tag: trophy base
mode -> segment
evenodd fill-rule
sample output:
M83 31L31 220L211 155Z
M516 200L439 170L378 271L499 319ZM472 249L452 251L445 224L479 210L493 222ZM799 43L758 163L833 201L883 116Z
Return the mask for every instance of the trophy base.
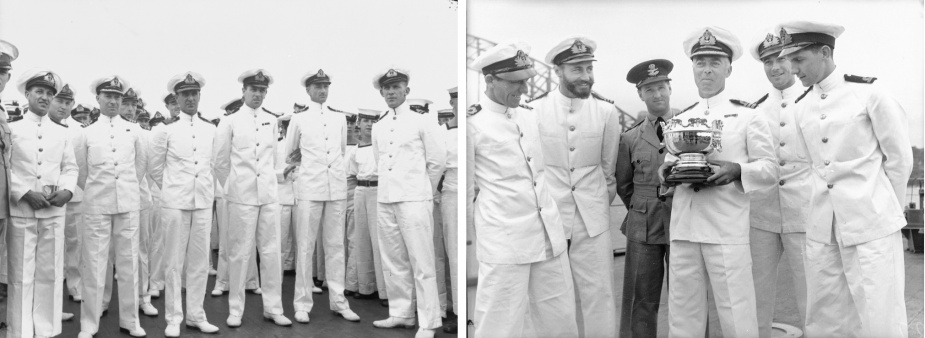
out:
M708 166L697 167L674 168L665 180L670 183L704 183L708 178L714 174L712 169Z

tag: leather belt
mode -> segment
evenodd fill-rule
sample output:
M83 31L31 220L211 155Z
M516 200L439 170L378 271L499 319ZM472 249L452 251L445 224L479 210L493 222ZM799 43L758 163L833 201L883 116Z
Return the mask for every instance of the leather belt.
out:
M378 185L378 181L360 180L357 181L357 186L370 187L377 187Z

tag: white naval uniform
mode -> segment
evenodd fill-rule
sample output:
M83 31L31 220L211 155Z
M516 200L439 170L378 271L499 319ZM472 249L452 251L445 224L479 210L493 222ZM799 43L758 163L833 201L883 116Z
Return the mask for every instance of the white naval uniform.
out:
M381 253L379 247L377 213L377 196L378 186L358 186L355 191L355 201L354 205L355 227L354 241L357 245L357 271L367 271L371 266L373 271L372 288L379 293L379 299L388 299L388 294L383 275L383 269L381 261ZM370 144L358 146L356 151L349 161L348 174L355 176L358 181L364 181L378 184L378 179L375 158ZM368 277L368 273L361 273L360 274Z
M148 234L149 238L148 249L148 290L165 290L165 268L166 262L164 258L164 246L166 239L166 231L164 225L163 215L161 207L160 192L153 182L149 182L149 188L151 191L152 207L149 213L150 220ZM168 124L159 124L151 129L149 134L153 135L170 125ZM149 152L151 145L149 144Z
M225 198L225 191L216 177L215 188L216 209L215 216L217 221L219 234L219 245L217 271L215 282L214 289L224 291L229 291L229 262L228 258L230 249L228 242L229 225L227 202ZM251 250L250 259L249 257L245 281L245 290L253 290L259 288L259 278L257 270L256 257L256 244Z
M225 188L226 207L229 219L227 232L229 268L229 316L242 317L245 303L244 292L248 261L256 242L260 259L260 273L264 313L282 315L281 289L282 272L279 245L279 209L275 169L278 133L276 116L261 108L254 109L244 104L236 113L224 117L217 130L214 149L215 157L216 175Z
M795 116L795 100L804 92L801 86L794 84L782 91L774 88L756 111L764 115L769 125L780 172L779 183L749 193L750 203L750 247L753 266L752 271L756 295L759 337L771 337L775 305L777 301L778 267L782 257L786 259L792 274L798 313L800 317L799 327L803 326L806 304L806 284L803 261L805 241L805 226L809 211L809 200L811 192L810 165L806 148L798 134Z
M575 292L563 228L558 209L552 196L547 190L544 158L535 113L526 109L509 108L483 97L478 106L468 109L476 114L467 117L467 204L472 204L468 218L473 220L477 239L477 258L479 262L479 272L474 314L475 333L476 337L578 337L575 303ZM480 189L476 200L476 186Z
M286 162L287 155L283 146L277 147L277 155L275 167L276 172L278 199L280 206L280 224L281 228L280 237L280 247L282 266L282 270L294 270L292 258L294 257L295 239L296 215L295 210L296 200L294 192L294 177L284 178L284 172L288 165ZM285 143L285 139L277 139L281 143Z
M707 317L707 287L712 287L723 335L729 337L757 337L758 333L754 287L749 242L749 200L746 194L777 183L778 174L771 134L766 120L760 112L733 103L724 91L710 98L700 99L696 105L674 117L686 123L690 118L702 118L710 121L723 120L721 149L707 156L707 160L720 160L738 163L741 167L741 179L727 185L699 188L693 188L688 184L677 185L673 200L670 225L669 290L669 337L682 337L702 334L706 331ZM668 153L664 161L673 162L678 158Z
M457 277L458 255L457 251L458 245L458 229L457 225L458 221L458 146L458 128L447 125L447 130L444 134L444 138L446 146L446 170L444 174L443 187L441 195L441 212L443 219L443 233L448 262L451 291L450 295L457 312L458 310L459 299Z
M81 312L81 331L97 333L103 302L104 280L109 259L110 245L114 246L118 285L120 327L133 331L139 329L137 288L138 256L138 239L135 235L139 225L140 195L140 184L147 168L146 143L138 125L129 122L118 116L112 117L101 115L97 121L86 128L77 139L75 153L80 172L78 184L84 186L84 215L85 225L81 240L81 274L83 285Z
M445 166L445 148L438 134L438 126L432 117L412 111L406 101L396 108L387 110L372 129L372 145L379 181L377 197L377 223L382 262L389 299L389 317L415 318L415 297L420 328L435 329L441 326L435 271L434 255L432 201L436 186Z
M75 298L81 298L81 281L79 268L80 256L80 236L83 225L83 217L82 202L84 193L82 188L75 185L72 198L67 204L66 208L64 232L65 253L64 264L64 274L68 293ZM84 129L80 122L71 117L66 120L68 127L68 132L72 147L74 146L79 133Z
M592 97L584 99L567 97L557 88L530 104L535 108L546 166L545 173L550 194L556 200L563 223L566 238L571 240L569 251L570 263L580 304L579 331L588 337L616 337L616 309L613 285L613 258L609 206L616 196L616 179L614 175L620 134L622 130L614 104Z
M51 206L34 211L29 204L21 199L29 190L42 194L44 186L55 185L60 190L75 191L78 171L68 129L45 116L39 116L30 111L25 113L23 118L11 124L11 128L10 215L10 222L6 233L8 246L9 297L6 322L10 325L7 334L12 337L53 336L61 333L62 286L64 275L64 226L66 207Z
M347 248L346 289L358 292L364 295L369 295L377 291L377 286L372 248L367 222L357 223L357 197L356 193L358 186L357 172L355 167L356 161L356 155L360 146L348 144L344 162L346 167L348 193L346 214Z
M150 161L151 177L161 191L162 211L166 236L164 248L166 289L165 298L165 317L168 324L180 324L183 319L181 292L181 275L186 275L186 289L187 323L198 323L208 321L202 306L207 284L209 267L208 259L214 197L213 156L213 145L216 127L198 114L196 116L182 113L177 121L159 130L152 138Z
M899 231L906 223L903 213L905 202L905 188L911 172L913 160L905 112L898 102L879 85L847 81L844 75L836 71L817 84L798 104L797 118L801 135L807 146L812 165L812 192L809 219L806 229L806 250L805 257L807 289L806 337L904 337L908 334L904 292L905 281L902 238Z
M298 194L296 238L297 248L294 311L310 312L313 305L312 255L320 232L324 249L325 271L325 280L328 286L330 309L334 311L342 311L350 308L344 295L346 271L345 240L345 214L347 190L344 156L347 136L345 115L315 102L310 102L307 110L293 115L288 128L285 147L287 155L301 148L301 161L296 180Z

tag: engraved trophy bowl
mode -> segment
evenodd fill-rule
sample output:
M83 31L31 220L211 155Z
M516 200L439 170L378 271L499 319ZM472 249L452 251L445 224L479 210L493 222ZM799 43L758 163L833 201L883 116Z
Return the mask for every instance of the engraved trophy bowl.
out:
M44 185L43 188L43 194L45 198L49 197L59 189L60 188L56 185Z
M677 183L704 183L708 177L713 176L713 171L709 166L706 160L706 156L714 151L721 151L722 120L715 120L710 123L704 118L690 118L685 125L681 119L672 119L667 123L663 122L664 136L664 143L669 153L679 158L678 164L671 168L671 172L666 178L666 182Z

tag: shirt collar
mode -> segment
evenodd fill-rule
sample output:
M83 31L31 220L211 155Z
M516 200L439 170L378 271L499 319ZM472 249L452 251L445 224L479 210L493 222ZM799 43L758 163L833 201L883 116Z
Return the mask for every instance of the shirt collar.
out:
M650 113L647 113L647 121L654 127L657 120L659 118ZM660 117L666 122L672 118L674 114L673 115L673 111L669 110L667 113Z
M32 121L37 123L41 123L43 120L47 118L47 112L45 116L40 116L36 114L30 110L25 114L25 118L27 118Z
M576 111L582 108L587 99L577 98L570 98L562 94L561 90L562 89L558 88L551 94L555 101L559 104L566 106L571 111Z
M822 92L829 92L835 88L840 84L843 83L842 79L844 78L843 75L833 70L834 71L824 79L818 83L814 85L814 91L818 90Z
M179 117L178 121L190 122L194 121L195 117L195 113L194 115L190 115L183 112L182 112L177 116Z
M312 101L308 101L307 106L309 107L308 112L317 113L321 113L323 110L323 104Z
M791 86L783 90L779 90L773 87L770 93L770 98L780 101L794 101L797 97L801 95L805 89L797 84L796 80Z
M245 104L239 109L251 115L256 116L260 107L259 107L255 109L250 107ZM180 114L182 115L185 114L181 112Z

